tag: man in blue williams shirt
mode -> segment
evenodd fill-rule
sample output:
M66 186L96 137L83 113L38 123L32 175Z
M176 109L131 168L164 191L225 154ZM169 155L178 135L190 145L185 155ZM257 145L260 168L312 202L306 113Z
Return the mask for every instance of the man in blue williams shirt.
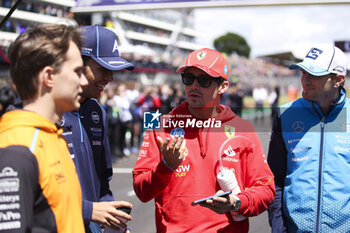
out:
M350 143L349 139L350 125L350 100L346 96L344 85L348 64L345 54L339 49L331 44L321 44L311 48L302 62L291 65L289 69L298 69L302 71L301 80L303 88L302 98L290 103L283 105L275 116L268 155L268 163L275 176L276 194L275 199L269 208L269 218L273 233L330 232L350 232L350 200L349 196L350 190L349 182L350 176L350 155L349 151Z
M117 209L120 207L132 207L131 203L123 201L114 201L109 185L113 172L107 130L107 120L105 111L97 101L106 85L113 80L113 71L128 69L133 69L134 65L125 60L120 57L117 45L117 37L113 31L97 25L82 27L82 36L83 44L81 52L84 63L84 73L89 83L83 90L80 109L76 111L65 113L62 119L61 125L64 129L64 135L67 141L71 156L75 164L81 185L83 201L83 216L86 232L101 232L101 224L117 230L126 228L126 221L131 220L131 216Z

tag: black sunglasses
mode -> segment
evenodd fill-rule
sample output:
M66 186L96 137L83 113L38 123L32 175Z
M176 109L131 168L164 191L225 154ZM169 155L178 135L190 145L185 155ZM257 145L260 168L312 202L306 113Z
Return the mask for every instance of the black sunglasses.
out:
M219 79L209 76L210 75L201 74L197 76L196 76L191 73L181 73L182 79L183 84L186 85L192 85L196 78L200 86L204 88L208 88L211 84L213 80L217 81Z

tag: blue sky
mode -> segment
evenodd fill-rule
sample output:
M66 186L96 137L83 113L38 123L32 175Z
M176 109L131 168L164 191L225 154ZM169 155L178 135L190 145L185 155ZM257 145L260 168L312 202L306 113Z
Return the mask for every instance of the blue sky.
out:
M216 38L229 32L237 33L244 37L252 49L251 54L253 57L263 55L282 52L291 51L297 56L301 58L305 55L308 49L315 43L332 43L338 40L350 40L350 5L317 5L312 6L298 6L237 8L195 9L195 27L204 34L203 39L198 41L208 46L212 47L212 41Z

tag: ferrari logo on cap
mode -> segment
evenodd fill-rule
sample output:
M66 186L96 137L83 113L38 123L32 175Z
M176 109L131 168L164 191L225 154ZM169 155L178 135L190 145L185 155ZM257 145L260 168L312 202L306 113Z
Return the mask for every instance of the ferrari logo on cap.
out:
M198 53L197 54L197 59L200 60L204 59L206 55L206 52L202 51Z

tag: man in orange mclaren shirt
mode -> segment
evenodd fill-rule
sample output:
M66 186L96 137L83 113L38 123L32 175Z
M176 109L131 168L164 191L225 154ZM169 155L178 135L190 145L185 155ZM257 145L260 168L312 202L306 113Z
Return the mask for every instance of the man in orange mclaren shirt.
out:
M248 122L238 117L229 107L220 105L220 97L228 88L228 81L229 67L224 57L218 52L211 49L203 48L193 52L187 57L185 65L178 68L176 72L181 73L187 100L176 107L167 115L160 117L159 112L151 113L152 117L148 117L149 113L145 113L145 119L146 126L153 126L155 130L147 130L137 161L133 170L134 188L136 195L144 202L155 199L157 232L198 233L198 232L245 233L250 229L247 217L257 215L265 211L274 198L275 193L273 175L267 164L259 139L252 125ZM218 177L225 171L233 171L236 179L238 186L233 194L223 197L215 197L199 205L193 205L192 201L225 191L219 186Z
M82 203L80 186L74 164L69 155L67 144L62 135L63 130L58 128L54 123L59 121L64 112L70 111L80 108L80 95L83 86L88 84L83 72L83 63L80 53L80 33L76 28L60 25L46 24L29 29L20 35L11 46L9 50L10 67L11 77L23 102L23 110L15 110L5 113L0 120L0 147L7 147L0 149L0 184L1 202L5 202L5 210L1 208L0 231L15 232L63 232L67 233L84 232L84 228L82 216Z

